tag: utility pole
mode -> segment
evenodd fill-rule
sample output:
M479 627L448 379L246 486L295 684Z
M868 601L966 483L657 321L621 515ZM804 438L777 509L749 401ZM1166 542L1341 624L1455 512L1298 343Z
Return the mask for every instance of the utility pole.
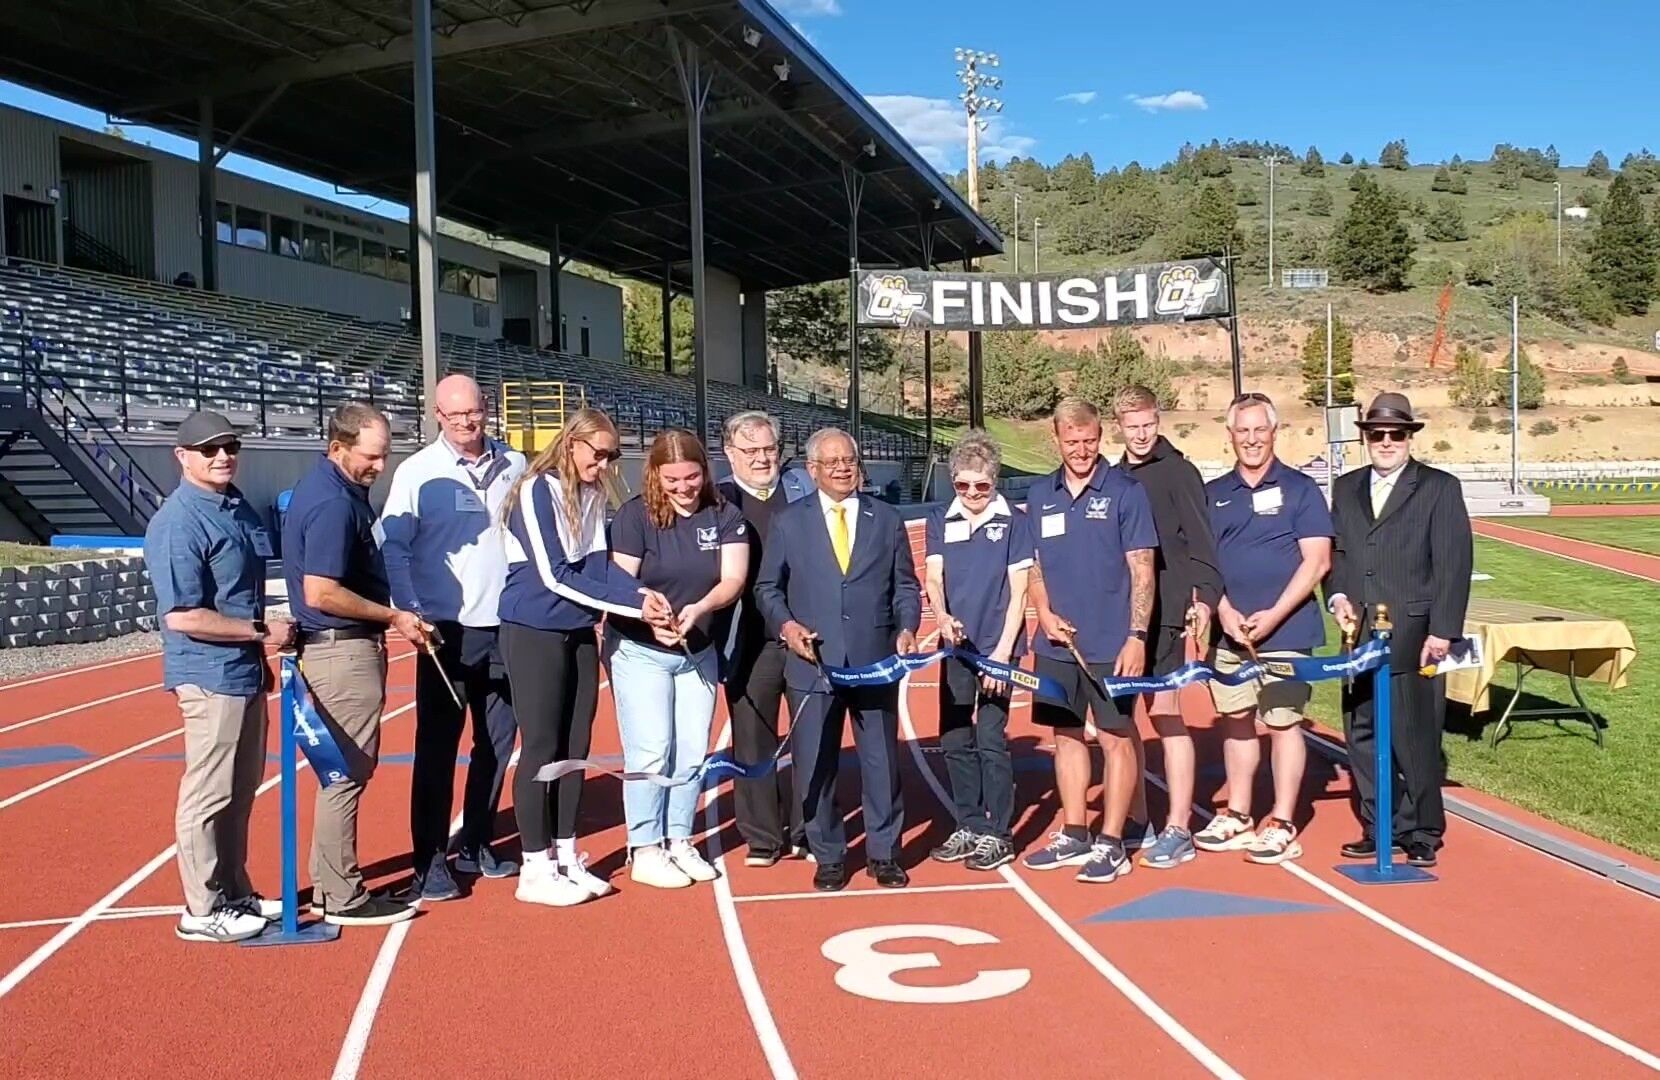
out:
M1271 289L1274 285L1274 253L1275 233L1274 228L1275 206L1275 169L1278 162L1277 156L1270 154L1267 159L1269 179L1268 192L1268 285Z
M997 67L1001 61L996 54L958 47L953 56L961 66L956 74L966 89L958 96L964 105L967 125L967 170L969 203L977 213L979 209L978 160L979 134L989 124L979 116L984 111L1001 112L1002 100L986 97L980 92L982 88L1001 89L1002 81L998 76L983 74L980 67ZM968 335L969 416L971 427L984 427L983 403L984 399L982 346L981 332L971 330ZM973 273L977 268L974 259L967 259L965 269Z
M1515 495L1520 494L1519 471L1519 297L1512 296L1512 340L1510 377L1511 381L1511 493Z
M1325 403L1326 407L1326 424L1328 443L1327 463L1328 467L1327 498L1330 505L1334 491L1334 485L1340 469L1339 456L1342 448L1336 440L1331 421L1334 402L1333 325L1332 305L1328 302L1326 309L1325 359L1326 371Z
M1020 195L1018 191L1013 191L1014 217L1014 251L1013 258L1014 262L1013 269L1017 275L1020 271Z
M1039 248L1039 231L1042 225L1042 220L1034 217L1033 224L1033 269L1034 273L1040 272Z
M1556 263L1559 268L1562 261L1562 219L1563 215L1562 198L1562 186L1560 181L1554 182L1556 206Z

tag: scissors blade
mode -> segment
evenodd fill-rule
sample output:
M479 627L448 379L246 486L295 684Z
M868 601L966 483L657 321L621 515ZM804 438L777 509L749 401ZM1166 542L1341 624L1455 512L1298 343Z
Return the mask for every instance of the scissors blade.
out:
M425 650L438 672L445 686L458 709L464 712L465 707L438 655L435 645L430 641L425 645Z

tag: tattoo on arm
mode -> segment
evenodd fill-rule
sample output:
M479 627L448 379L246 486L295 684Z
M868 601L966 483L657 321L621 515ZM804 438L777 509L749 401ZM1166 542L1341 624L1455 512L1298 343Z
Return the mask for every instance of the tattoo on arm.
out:
M1154 575L1154 551L1149 549L1127 551L1126 556L1132 579L1132 599L1130 629L1144 631L1148 630L1154 599L1155 584Z

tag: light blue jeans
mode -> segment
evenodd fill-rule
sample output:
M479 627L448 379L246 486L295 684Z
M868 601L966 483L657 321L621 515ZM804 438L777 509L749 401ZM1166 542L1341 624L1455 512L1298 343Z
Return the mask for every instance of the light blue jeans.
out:
M610 634L608 663L626 770L686 778L707 755L716 699L717 653L711 646L689 658L682 652L657 649ZM643 779L623 782L624 805L629 849L658 844L667 836L670 840L689 838L692 834L702 785L688 784L667 788Z

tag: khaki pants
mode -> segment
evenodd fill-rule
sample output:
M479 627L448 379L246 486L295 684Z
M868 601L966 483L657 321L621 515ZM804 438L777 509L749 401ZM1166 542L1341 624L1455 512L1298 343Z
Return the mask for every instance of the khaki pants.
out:
M378 763L379 731L384 704L386 676L386 655L381 638L318 642L304 646L301 668L323 721L329 724L346 762L349 778L318 790L310 862L315 901L320 900L330 912L346 910L362 902L367 895L357 855L357 815L362 794Z
M175 693L183 719L186 763L180 785L176 814L177 862L188 912L200 916L210 915L220 901L244 898L254 891L246 873L249 821L254 796L263 776L267 725L266 695L260 692L248 697L210 693L191 683L177 687Z

